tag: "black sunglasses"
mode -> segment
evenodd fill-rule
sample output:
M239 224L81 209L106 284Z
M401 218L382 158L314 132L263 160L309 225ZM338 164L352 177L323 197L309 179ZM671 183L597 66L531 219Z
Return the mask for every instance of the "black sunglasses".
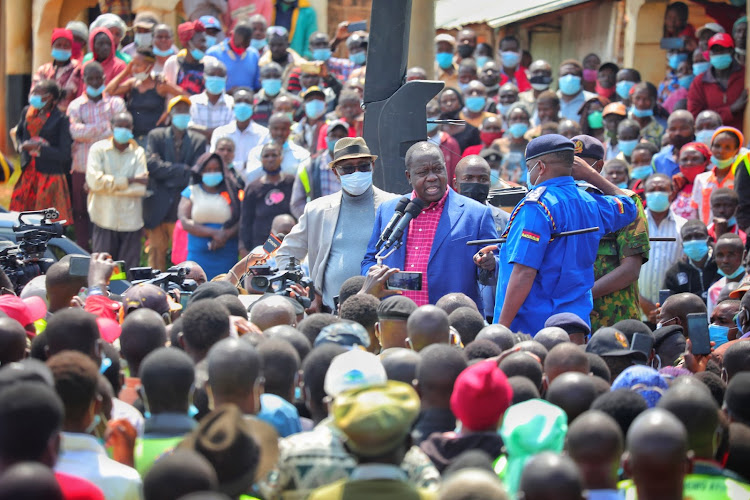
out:
M358 165L340 166L335 167L338 171L340 175L348 175L353 173L356 171L362 172L364 173L371 172L372 168L372 164L369 162L367 163L363 163Z

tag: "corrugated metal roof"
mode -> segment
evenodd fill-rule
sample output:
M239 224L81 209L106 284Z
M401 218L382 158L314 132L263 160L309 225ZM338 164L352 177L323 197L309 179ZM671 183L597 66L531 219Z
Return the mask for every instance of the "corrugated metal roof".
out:
M437 0L436 4L435 19L437 28L452 29L468 24L486 22L494 28L502 26L586 2L591 0Z

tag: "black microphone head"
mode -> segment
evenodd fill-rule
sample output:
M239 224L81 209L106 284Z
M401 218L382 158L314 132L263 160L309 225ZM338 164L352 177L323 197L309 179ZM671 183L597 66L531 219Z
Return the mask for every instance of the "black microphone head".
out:
M411 200L407 197L409 196L405 196L400 199L395 208L395 212L403 214L407 206Z
M405 213L409 213L412 217L416 217L420 213L424 207L424 202L418 198L414 198L405 209Z

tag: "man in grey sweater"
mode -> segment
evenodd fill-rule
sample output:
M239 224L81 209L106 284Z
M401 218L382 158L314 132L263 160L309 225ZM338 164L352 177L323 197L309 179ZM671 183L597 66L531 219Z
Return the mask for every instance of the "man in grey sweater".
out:
M315 284L316 295L308 312L316 312L334 308L333 297L337 294L342 283L350 277L360 275L360 263L365 254L374 223L376 210L382 202L395 198L397 195L380 190L372 185L372 171L376 157L372 155L364 140L360 137L345 137L336 142L333 155L333 161L329 164L341 182L342 190L314 200L307 204L298 222L285 238L276 255L278 267L283 269L292 257L301 261L307 255L311 278Z

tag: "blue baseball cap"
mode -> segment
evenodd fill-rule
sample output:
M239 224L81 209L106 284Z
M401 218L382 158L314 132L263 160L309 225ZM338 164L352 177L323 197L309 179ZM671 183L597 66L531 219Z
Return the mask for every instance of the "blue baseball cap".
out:
M575 151L575 144L569 139L564 136L557 134L548 134L536 138L529 142L526 148L525 156L527 160L552 153L564 151Z
M273 426L281 437L285 437L302 431L301 424L298 412L294 405L274 394L266 393L260 396L261 409L256 416L262 420Z
M200 22L203 24L206 29L212 28L221 30L222 28L221 24L218 19L212 16L208 15L204 15L199 18Z

